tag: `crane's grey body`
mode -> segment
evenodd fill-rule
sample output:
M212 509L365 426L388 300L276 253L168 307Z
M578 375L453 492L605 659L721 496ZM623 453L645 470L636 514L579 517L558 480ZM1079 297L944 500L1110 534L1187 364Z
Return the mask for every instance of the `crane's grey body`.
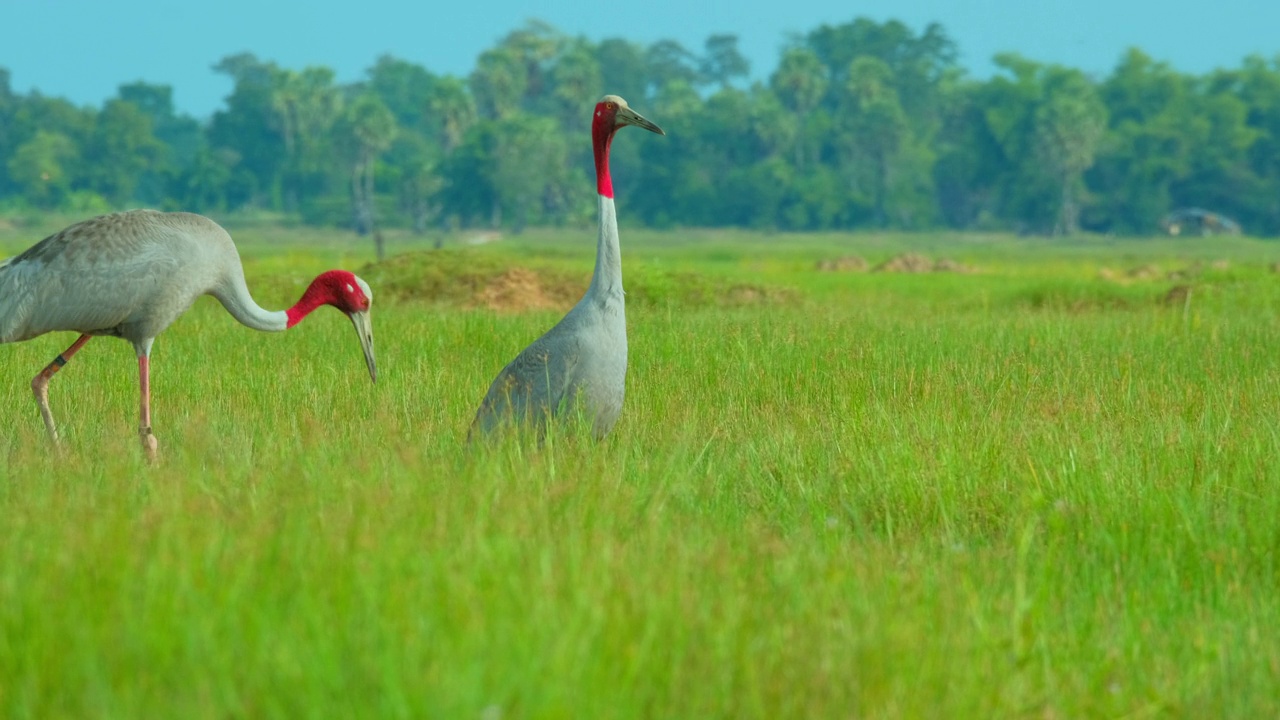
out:
M579 413L590 422L595 436L602 437L610 431L618 419L623 405L627 364L627 338L619 243L613 199L599 195L600 228L595 272L586 294L561 321L531 344L504 368L490 386L471 428L489 433L505 421L540 423L566 413Z
M612 183L608 165L610 146L617 129L632 124L658 134L665 134L659 127L629 108L623 98L607 94L596 104L592 122L592 137L599 204L599 230L596 263L590 286L583 297L559 323L524 350L502 370L491 385L472 423L471 431L490 432L506 422L522 425L533 424L541 430L550 419L562 416L580 416L590 423L596 438L604 437L615 425L623 405L627 367L627 337L619 242Z
M32 389L51 440L59 439L48 401L48 381L93 336L115 336L131 342L137 354L140 386L140 415L139 434L148 457L154 458L158 442L151 431L150 398L150 352L154 339L203 294L214 295L241 324L262 331L284 331L321 304L331 304L347 313L358 333L372 380L377 378L369 313L372 294L366 282L345 271L333 270L317 276L297 304L287 311L267 311L257 305L248 291L236 246L226 231L214 221L196 214L136 210L99 216L68 227L0 265L0 343L18 342L54 331L77 331L81 336L32 380Z
M65 228L0 265L0 343L21 341L52 331L75 331L83 334L121 337L133 344L139 355L147 353L154 338L204 294L214 294L237 320L258 330L284 330L287 320L284 312L271 313L257 306L249 296L235 245L222 227L205 217L193 214L137 210L100 216Z

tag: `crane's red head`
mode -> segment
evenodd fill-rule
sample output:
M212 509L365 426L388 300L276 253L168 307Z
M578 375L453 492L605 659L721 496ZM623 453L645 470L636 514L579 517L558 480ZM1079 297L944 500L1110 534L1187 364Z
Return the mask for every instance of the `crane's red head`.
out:
M613 191L608 165L608 155L613 137L617 130L628 125L635 125L661 135L666 135L661 128L629 108L625 100L615 95L606 95L596 104L592 124L593 147L597 172L598 193L612 199Z
M331 305L347 314L355 327L364 353L371 378L376 382L376 366L374 355L371 320L369 315L372 299L372 291L368 284L350 272L339 270L332 270L321 274L313 280L297 303L286 311L287 327L291 328L314 310L322 305Z
M321 274L314 279L296 305L288 310L288 327L292 327L310 312L322 305L331 305L349 315L358 312L367 312L371 306L372 292L367 284L352 273L342 270L331 270Z

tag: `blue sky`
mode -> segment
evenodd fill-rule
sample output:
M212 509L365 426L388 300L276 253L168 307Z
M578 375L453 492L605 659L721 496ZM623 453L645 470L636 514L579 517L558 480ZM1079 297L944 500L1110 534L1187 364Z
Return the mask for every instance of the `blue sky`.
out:
M379 55L389 53L420 64L437 73L467 74L478 54L531 16L547 21L564 32L593 38L622 37L644 42L670 37L697 51L712 33L736 33L757 78L772 70L788 33L806 32L822 23L841 23L863 15L877 20L900 19L917 30L939 21L959 46L962 64L980 78L991 74L990 58L999 51L1014 51L1040 61L1062 63L1104 76L1127 47L1135 46L1185 72L1200 73L1219 67L1235 67L1247 54L1280 55L1280 0L897 0L872 4L831 0L612 0L587 3L564 0L468 0L452 3L375 0L221 0L201 2L167 0L0 0L0 66L10 69L14 88L23 93L33 88L83 104L97 104L114 94L118 84L139 80L173 85L178 109L203 117L214 111L231 88L229 80L209 70L223 56L247 50L291 69L315 63L335 68L341 81L357 80Z

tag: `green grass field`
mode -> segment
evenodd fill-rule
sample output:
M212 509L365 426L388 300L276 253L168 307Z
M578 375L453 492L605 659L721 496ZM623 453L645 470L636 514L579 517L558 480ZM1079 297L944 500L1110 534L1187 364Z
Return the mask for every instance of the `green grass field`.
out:
M316 271L342 264L372 282L380 382L370 385L350 323L327 309L288 333L265 336L239 326L208 298L158 339L153 354L153 414L163 461L148 468L136 443L136 364L126 342L94 339L51 384L51 402L66 436L61 452L50 449L27 383L73 336L67 333L4 347L0 400L0 716L8 718L709 718L1276 717L1280 708L1280 280L1280 245L1250 239L1021 239L998 235L808 236L623 230L631 352L627 406L613 434L601 444L559 432L543 448L519 440L468 448L465 429L490 380L507 360L561 316L568 304L518 312L485 310L443 280L417 286L412 278L528 268L562 284L586 283L595 242L592 229L534 232L492 244L370 266L369 243L301 230L234 226L259 303L286 307ZM815 261L856 253L874 264L907 250L958 260L977 273L816 272ZM41 234L15 228L0 232L0 256L23 249ZM420 252L430 241L392 236L393 252ZM1167 280L1166 273L1201 263L1190 280Z

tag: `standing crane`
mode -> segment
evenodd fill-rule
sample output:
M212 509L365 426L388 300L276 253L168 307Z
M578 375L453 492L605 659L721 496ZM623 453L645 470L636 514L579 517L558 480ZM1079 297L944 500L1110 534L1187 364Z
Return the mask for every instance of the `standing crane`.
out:
M591 128L598 190L599 228L596 263L590 285L583 297L561 321L527 347L499 373L491 385L473 421L470 433L488 433L505 423L534 423L541 429L548 419L575 408L591 421L595 437L602 438L611 430L620 414L624 398L627 361L627 342L619 240L608 154L616 131L631 124L664 136L666 132L628 107L621 97L606 94L596 105Z
M259 307L248 292L238 252L228 233L214 221L196 214L137 210L104 215L77 223L47 238L0 265L0 343L17 342L55 331L75 331L82 335L30 382L49 436L56 444L58 436L48 401L48 382L93 336L115 336L131 342L137 354L140 380L140 440L149 459L154 459L158 443L151 429L149 356L154 339L202 295L212 294L238 322L260 331L282 331L292 327L321 305L332 305L347 314L356 328L371 378L377 380L370 314L372 295L369 285L348 271L332 270L318 275L291 309L273 312Z

